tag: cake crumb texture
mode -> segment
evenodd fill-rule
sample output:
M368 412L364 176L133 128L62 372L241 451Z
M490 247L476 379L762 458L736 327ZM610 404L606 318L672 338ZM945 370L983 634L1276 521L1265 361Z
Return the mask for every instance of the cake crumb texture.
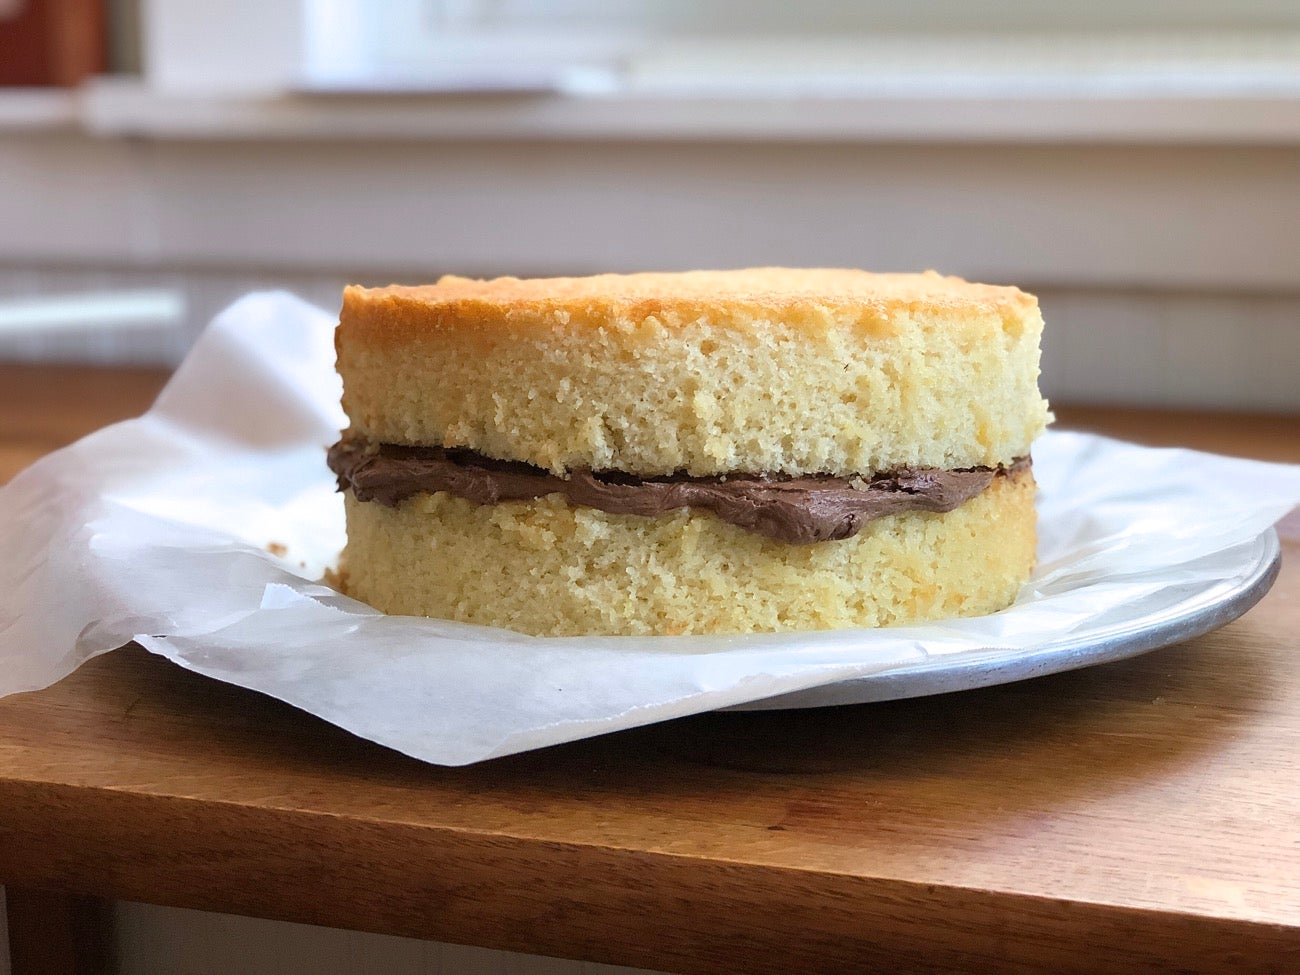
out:
M873 627L993 612L1009 606L1032 570L1035 549L1034 480L1029 469L996 479L984 492L949 513L907 513L878 519L851 539L791 547L686 509L654 518L570 507L556 494L534 501L480 506L444 493L416 495L394 508L358 502L346 492L348 535L343 578L347 593L387 613L431 616L549 636L597 634L669 635Z
M937 274L879 275L861 271L758 269L749 271L619 275L540 280L443 278L436 286L346 290L336 341L346 409L354 432L382 442L467 447L496 458L528 462L560 474L575 468L627 471L646 476L682 472L698 477L733 472L860 474L906 466L953 468L1005 464L1024 454L1049 417L1037 387L1042 319L1035 299L1015 288L974 284Z

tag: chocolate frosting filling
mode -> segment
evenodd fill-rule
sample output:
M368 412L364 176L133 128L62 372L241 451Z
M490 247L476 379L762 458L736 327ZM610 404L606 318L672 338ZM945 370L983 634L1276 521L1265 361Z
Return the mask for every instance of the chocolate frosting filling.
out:
M823 474L795 477L758 474L734 474L712 477L665 476L643 478L617 471L574 470L566 479L525 463L497 460L467 449L368 443L358 438L345 438L330 448L327 459L341 490L351 490L358 501L394 506L417 493L444 491L481 505L561 493L571 505L593 507L609 513L655 516L682 507L705 509L731 524L792 545L848 538L873 519L910 511L949 512L982 491L997 477L1029 467L1029 458L1018 458L1009 466L945 470L911 467L852 479Z

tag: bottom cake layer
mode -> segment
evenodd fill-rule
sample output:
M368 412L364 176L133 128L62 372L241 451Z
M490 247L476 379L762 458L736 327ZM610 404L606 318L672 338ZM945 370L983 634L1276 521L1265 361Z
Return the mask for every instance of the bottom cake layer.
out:
M684 508L660 517L610 514L592 508L572 507L556 494L532 501L480 505L443 493L416 495L393 508L345 495L348 536L340 577L348 594L388 613L438 617L544 635L729 633L872 627L993 612L1009 605L1033 568L1036 536L1033 475L1025 468L995 479L987 489L949 513L905 513L877 519L851 538L806 545L787 545Z

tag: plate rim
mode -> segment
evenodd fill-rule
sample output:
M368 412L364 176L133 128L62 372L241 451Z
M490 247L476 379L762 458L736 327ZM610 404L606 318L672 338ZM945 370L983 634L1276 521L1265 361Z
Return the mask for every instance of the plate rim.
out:
M792 710L884 702L956 692L1006 684L1130 658L1200 636L1241 617L1269 592L1281 569L1281 544L1275 527L1270 527L1246 545L1253 545L1251 562L1243 564L1241 577L1215 580L1172 606L1092 632L1074 635L1024 650L930 658L873 674L731 706L726 711ZM1206 603L1203 596L1226 584L1228 588Z

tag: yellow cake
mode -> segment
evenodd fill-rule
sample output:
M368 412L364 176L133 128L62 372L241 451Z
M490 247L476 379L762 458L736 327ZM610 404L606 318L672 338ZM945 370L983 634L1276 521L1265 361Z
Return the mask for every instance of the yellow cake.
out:
M430 287L347 288L336 341L350 427L330 457L346 495L348 542L340 572L347 592L387 612L437 616L545 635L735 632L875 626L1000 610L1012 600L1032 568L1035 536L1030 445L1049 417L1037 387L1041 319L1035 299L1015 288L980 285L937 275L880 275L848 270L756 270L532 280L445 278Z

